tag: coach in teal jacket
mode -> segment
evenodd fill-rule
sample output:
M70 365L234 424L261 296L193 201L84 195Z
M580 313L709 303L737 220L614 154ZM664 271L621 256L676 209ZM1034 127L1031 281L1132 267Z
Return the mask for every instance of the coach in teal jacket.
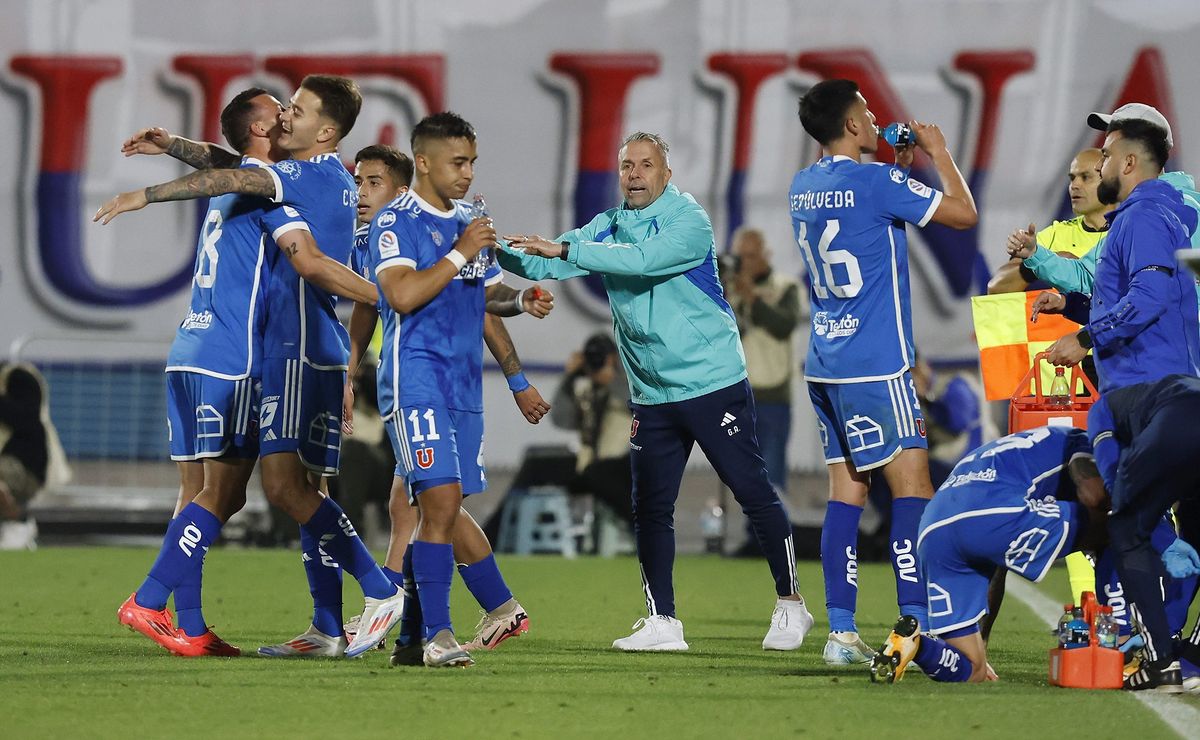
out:
M745 359L735 320L718 281L711 219L693 197L670 185L669 146L660 136L637 132L624 140L618 158L623 204L598 215L590 223L553 241L526 235L506 237L511 246L496 252L502 267L530 279L563 279L599 273L608 294L618 347L629 378L632 405L631 456L635 534L649 616L635 624L633 635L613 641L614 648L630 651L687 650L682 624L675 616L672 571L675 551L673 517L680 481L693 443L698 443L751 522L774 577L778 598L763 648L787 650L798 648L813 621L797 591L790 523L766 473L755 430L754 404L747 380Z
M630 382L631 399L638 404L659 404L687 400L731 385L747 377L746 364L735 319L718 282L713 231L709 216L690 194L683 193L669 183L661 195L643 208L615 207L599 214L586 225L560 236L550 249L566 250L557 260L504 249L497 253L502 268L534 280L570 278L599 273L610 298L616 339Z

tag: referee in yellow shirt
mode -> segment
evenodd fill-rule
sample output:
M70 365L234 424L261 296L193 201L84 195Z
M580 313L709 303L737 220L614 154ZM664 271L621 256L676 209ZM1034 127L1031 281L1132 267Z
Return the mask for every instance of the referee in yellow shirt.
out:
M1100 180L1097 168L1101 155L1099 149L1089 148L1079 152L1070 164L1068 175L1068 192L1075 217L1064 221L1056 221L1037 233L1037 243L1062 256L1079 258L1094 248L1109 228L1105 216L1114 206L1101 204L1097 196L1097 190ZM1036 278L1023 264L1021 259L1014 258L999 268L988 284L988 294L994 294L1025 291ZM1077 552L1066 557L1074 603L1080 603L1080 594L1086 590L1095 591L1095 576L1092 564L1083 553Z
M1068 175L1068 192L1075 217L1064 221L1056 221L1037 233L1038 244L1060 255L1075 258L1081 257L1097 245L1107 229L1105 215L1114 207L1100 203L1097 194L1099 175L1096 169L1101 156L1099 149L1089 148L1079 152L1070 164ZM1028 269L1023 267L1021 258L1014 258L999 268L988 284L988 295L1024 291L1036 278Z

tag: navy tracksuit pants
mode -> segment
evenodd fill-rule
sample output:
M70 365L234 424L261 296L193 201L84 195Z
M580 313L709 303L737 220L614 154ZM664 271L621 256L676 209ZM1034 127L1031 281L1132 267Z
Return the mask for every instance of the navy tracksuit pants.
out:
M631 455L635 536L649 615L675 616L672 570L675 556L674 511L681 480L693 443L698 444L725 485L729 487L750 522L761 549L767 559L779 597L798 592L790 521L776 492L769 481L757 437L754 402L748 381L743 382L685 401L655 405L632 404Z

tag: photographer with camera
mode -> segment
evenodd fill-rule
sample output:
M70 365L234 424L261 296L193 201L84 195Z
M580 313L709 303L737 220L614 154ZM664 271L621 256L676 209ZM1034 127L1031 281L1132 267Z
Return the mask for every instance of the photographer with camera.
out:
M598 333L589 338L582 349L571 354L565 366L565 374L551 404L550 421L557 427L579 431L580 444L577 460L577 476L571 487L574 493L589 493L609 506L623 521L632 522L632 483L630 463L629 432L632 419L627 380L619 360L615 343L606 333Z
M746 357L748 375L755 402L758 440L770 482L780 494L786 493L788 469L786 455L791 425L792 381L797 366L794 337L796 329L807 313L797 279L772 269L764 233L759 229L743 226L734 233L731 251L721 259L721 275L728 299L736 317ZM755 556L761 554L752 531L748 530L746 541L735 554L741 556Z

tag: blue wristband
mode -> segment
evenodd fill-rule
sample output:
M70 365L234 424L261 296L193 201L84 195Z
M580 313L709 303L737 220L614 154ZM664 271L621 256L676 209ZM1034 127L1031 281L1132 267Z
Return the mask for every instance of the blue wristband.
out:
M525 390L529 388L530 384L521 370L515 374L507 377L508 386L513 393L517 393Z

